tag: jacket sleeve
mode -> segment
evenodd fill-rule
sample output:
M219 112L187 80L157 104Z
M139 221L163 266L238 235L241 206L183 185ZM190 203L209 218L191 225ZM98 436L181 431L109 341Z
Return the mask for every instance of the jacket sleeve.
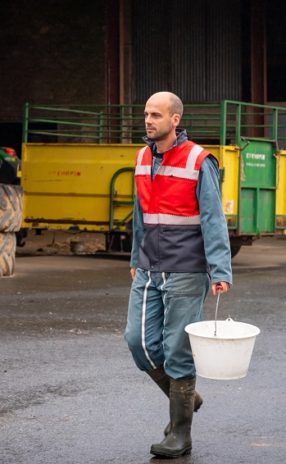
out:
M143 215L137 194L134 201L133 218L133 230L132 247L130 263L130 267L137 268L138 264L139 250L140 244L142 240L144 232Z
M204 242L205 253L210 269L211 283L223 281L232 284L231 254L228 230L224 214L222 209L219 184L219 171L217 162L214 157L210 156L204 160L201 167L196 191L200 209L200 214L201 226Z

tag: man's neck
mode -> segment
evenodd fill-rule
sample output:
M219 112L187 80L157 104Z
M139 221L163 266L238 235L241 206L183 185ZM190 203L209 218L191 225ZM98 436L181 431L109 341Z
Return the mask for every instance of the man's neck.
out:
M155 142L158 154L159 153L163 153L172 148L176 140L176 135L171 138L169 138L165 140Z

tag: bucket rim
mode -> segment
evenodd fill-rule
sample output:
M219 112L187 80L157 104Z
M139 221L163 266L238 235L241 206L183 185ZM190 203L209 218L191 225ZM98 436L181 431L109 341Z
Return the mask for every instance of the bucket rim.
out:
M184 329L189 336L213 340L243 340L255 337L261 333L261 330L255 325L238 321L234 321L229 318L225 320L217 320L217 323L224 323L241 324L245 326L251 327L255 329L252 334L239 335L221 336L219 334L215 335L193 333L188 329L191 327L197 326L201 324L212 323L215 325L215 321L213 320L199 321L186 325Z

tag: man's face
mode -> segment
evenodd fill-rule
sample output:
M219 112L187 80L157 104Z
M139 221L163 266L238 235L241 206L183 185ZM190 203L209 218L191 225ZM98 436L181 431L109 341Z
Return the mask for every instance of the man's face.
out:
M146 133L149 139L156 141L161 141L167 139L173 132L174 134L180 118L178 114L171 115L168 101L156 98L150 98L146 104L144 113L145 117L145 123Z

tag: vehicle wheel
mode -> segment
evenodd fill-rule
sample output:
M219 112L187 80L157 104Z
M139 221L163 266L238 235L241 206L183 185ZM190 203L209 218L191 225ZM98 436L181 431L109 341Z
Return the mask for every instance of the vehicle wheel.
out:
M13 275L15 267L16 243L16 237L15 233L11 233L0 233L0 277Z
M240 251L241 245L232 246L231 244L231 257L234 258L238 253Z
M20 230L16 232L16 246L19 247L24 247L25 243L26 243L24 239L27 238L28 234L28 229L26 228L20 228Z
M114 252L129 252L131 251L132 243L131 233L121 232L112 232L108 235L107 239L107 243L106 247L107 251Z
M15 232L20 230L22 221L22 190L20 186L0 184L0 232Z

